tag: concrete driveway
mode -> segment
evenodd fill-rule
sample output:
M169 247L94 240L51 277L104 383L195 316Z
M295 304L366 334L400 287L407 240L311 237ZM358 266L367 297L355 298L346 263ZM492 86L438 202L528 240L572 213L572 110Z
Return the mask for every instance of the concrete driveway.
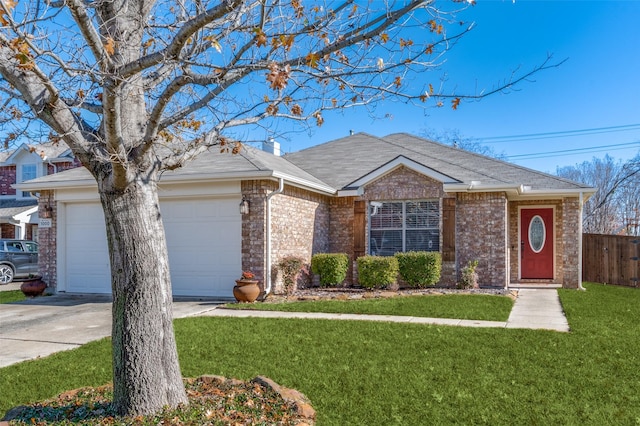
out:
M100 295L74 295L58 294L53 296L39 297L22 302L7 304L0 304L0 367L6 366L27 360L45 356L63 350L73 349L91 341L111 335L111 297ZM211 310L224 301L203 299L179 299L174 302L174 317L178 318L199 315Z

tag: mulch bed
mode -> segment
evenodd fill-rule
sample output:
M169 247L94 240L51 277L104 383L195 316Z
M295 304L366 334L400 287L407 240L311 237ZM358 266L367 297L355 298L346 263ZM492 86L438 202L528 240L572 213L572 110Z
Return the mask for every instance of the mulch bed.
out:
M196 379L185 379L185 385L189 401L189 406L181 406L173 410L166 409L162 412L152 416L120 417L115 414L112 403L112 385L95 388L88 387L66 392L50 400L26 406L17 407L9 411L0 425L84 425L134 425L138 426L155 425L293 425L302 426L315 424L315 411L306 397L298 391L280 386L268 378L259 376L248 382L216 376L202 376Z
M500 288L458 289L441 287L419 288L401 288L396 290L374 289L373 290L354 287L344 288L327 288L313 287L311 288L299 289L288 295L277 294L279 295L269 294L267 298L262 301L265 303L278 303L295 301L318 300L353 300L382 298L401 297L421 295L471 294L486 295L498 295L511 297L513 300L517 295L517 290Z

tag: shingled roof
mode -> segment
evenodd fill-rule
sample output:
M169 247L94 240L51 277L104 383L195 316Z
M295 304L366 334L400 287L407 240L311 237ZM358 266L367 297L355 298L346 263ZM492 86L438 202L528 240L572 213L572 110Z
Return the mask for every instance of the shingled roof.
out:
M561 195L583 193L588 197L595 189L582 184L485 156L466 151L405 133L392 134L385 137L377 137L362 132L350 136L318 145L280 157L249 146L244 146L238 155L221 153L214 149L202 154L184 167L163 174L162 181L282 178L288 183L328 194L352 195L344 191L358 189L396 167L403 165L409 167L443 182L445 191L504 191L517 196ZM86 168L79 168L17 184L20 190L40 190L75 186L96 185Z
M284 158L338 190L349 188L355 182L399 157L407 158L433 171L451 178L450 184L458 183L460 187L474 185L478 188L491 188L525 186L537 191L553 190L583 191L590 192L593 188L555 176L449 146L405 133L392 134L385 137L377 137L362 132L353 135L285 155Z

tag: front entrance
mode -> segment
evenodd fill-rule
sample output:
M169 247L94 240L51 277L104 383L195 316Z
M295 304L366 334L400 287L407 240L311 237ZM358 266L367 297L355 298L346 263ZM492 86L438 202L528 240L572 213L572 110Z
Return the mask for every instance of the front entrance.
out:
M554 245L553 208L524 208L520 210L520 257L521 279L554 279Z

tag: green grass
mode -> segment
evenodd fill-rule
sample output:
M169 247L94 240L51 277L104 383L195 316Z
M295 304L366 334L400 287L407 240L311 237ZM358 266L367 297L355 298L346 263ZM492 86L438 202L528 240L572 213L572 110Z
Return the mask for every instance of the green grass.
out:
M640 383L638 369L640 358L640 323L637 316L640 294L636 289L587 284L588 291L560 290L560 296L572 329L571 333L532 330L490 329L347 321L277 319L189 318L175 321L183 375L192 377L207 373L249 379L257 375L266 375L282 385L300 390L310 398L317 411L319 425L438 425L442 424L535 425L640 425ZM105 339L74 350L0 369L0 413L17 404L46 398L62 391L88 385L100 385L110 380L109 340Z
M315 312L390 315L443 318L451 318L498 321L506 321L513 306L513 301L509 297L489 295L428 295L424 296L414 296L357 300L332 300L302 301L278 303L244 304L228 304L228 308L294 312Z
M6 303L10 303L20 301L26 300L26 298L23 293L19 290L12 290L8 291L0 291L0 304Z

